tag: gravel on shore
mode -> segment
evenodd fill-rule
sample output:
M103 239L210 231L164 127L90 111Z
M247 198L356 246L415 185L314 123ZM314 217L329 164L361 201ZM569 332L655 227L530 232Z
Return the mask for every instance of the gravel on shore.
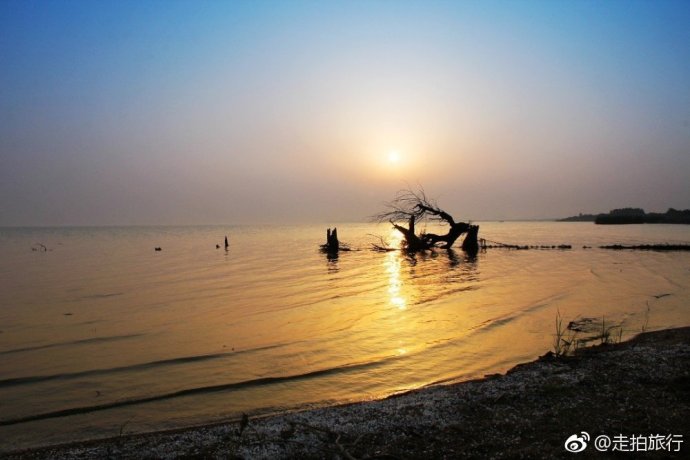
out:
M494 375L475 381L429 387L380 400L244 420L235 422L159 433L142 434L49 447L5 454L8 459L203 458L343 458L556 458L576 455L565 451L566 438L586 432L590 441L582 455L588 458L618 456L627 458L688 458L690 427L690 327L643 333L629 341L613 345L603 345L579 350L575 356L556 357L549 353L535 361L514 367L504 375ZM607 449L597 450L593 441L603 435L614 441ZM631 450L614 453L614 447Z

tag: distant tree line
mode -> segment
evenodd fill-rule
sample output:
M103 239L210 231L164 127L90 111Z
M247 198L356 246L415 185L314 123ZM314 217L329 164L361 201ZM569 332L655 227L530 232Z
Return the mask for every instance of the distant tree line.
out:
M597 214L599 215L581 213L577 216L573 216L558 220L565 222L594 222L597 224L638 224L647 223L690 224L690 209L682 210L677 210L670 207L666 213L646 213L642 208L621 208L612 210L608 213Z

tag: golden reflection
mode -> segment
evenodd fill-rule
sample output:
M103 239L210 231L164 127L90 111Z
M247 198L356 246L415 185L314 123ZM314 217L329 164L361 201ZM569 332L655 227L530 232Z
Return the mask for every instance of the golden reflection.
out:
M398 296L392 296L390 300L391 304L402 310L406 309L406 300L404 297Z
M391 305L401 310L405 310L407 307L407 300L402 291L401 268L402 259L399 251L395 251L386 253L386 259L385 264L386 270L389 276L388 291L390 302ZM391 241L390 245L394 247L399 247L402 240L400 233L394 230L391 233Z

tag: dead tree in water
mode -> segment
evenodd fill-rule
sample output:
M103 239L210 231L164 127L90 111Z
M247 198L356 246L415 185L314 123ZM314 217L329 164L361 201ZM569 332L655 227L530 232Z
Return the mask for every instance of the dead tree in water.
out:
M466 234L461 248L470 253L476 253L479 247L477 237L479 227L465 222L458 222L448 213L443 210L433 201L426 197L424 190L420 188L417 192L408 189L399 191L393 201L385 205L390 209L374 217L380 222L387 220L399 231L403 234L405 241L405 248L409 251L421 251L430 249L442 243L441 248L450 249L455 242L461 235ZM427 218L449 225L448 233L441 235L430 233L415 234L415 223ZM409 222L407 228L399 224L400 220Z
M329 227L327 230L327 235L326 244L322 245L322 249L327 252L332 253L337 253L340 248L340 243L338 239L337 232L337 228L335 228L331 231Z
M348 243L339 241L338 237L337 228L333 228L333 231L328 227L326 235L326 244L322 244L320 247L321 251L326 253L329 255L337 255L341 251L351 251L353 250Z
M395 229L403 234L405 241L405 248L409 251L421 251L429 249L433 246L423 237L426 235L418 236L415 233L415 220L417 219L414 215L410 215L407 228L397 224L393 219L389 220Z

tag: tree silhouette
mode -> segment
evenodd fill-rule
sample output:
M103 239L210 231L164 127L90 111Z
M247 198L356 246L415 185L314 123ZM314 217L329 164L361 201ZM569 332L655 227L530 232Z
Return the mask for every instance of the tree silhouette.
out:
M375 220L379 222L389 221L395 229L403 234L406 250L411 251L423 251L438 247L449 250L455 242L461 235L466 234L461 249L471 253L476 253L479 247L477 239L479 226L464 222L456 222L452 215L440 208L435 201L428 198L421 186L416 192L410 189L404 189L397 192L395 197L392 201L385 204L387 210L374 216ZM415 224L426 219L438 221L448 226L448 232L442 235L431 233L415 234ZM407 227L403 226L403 222L407 222Z

